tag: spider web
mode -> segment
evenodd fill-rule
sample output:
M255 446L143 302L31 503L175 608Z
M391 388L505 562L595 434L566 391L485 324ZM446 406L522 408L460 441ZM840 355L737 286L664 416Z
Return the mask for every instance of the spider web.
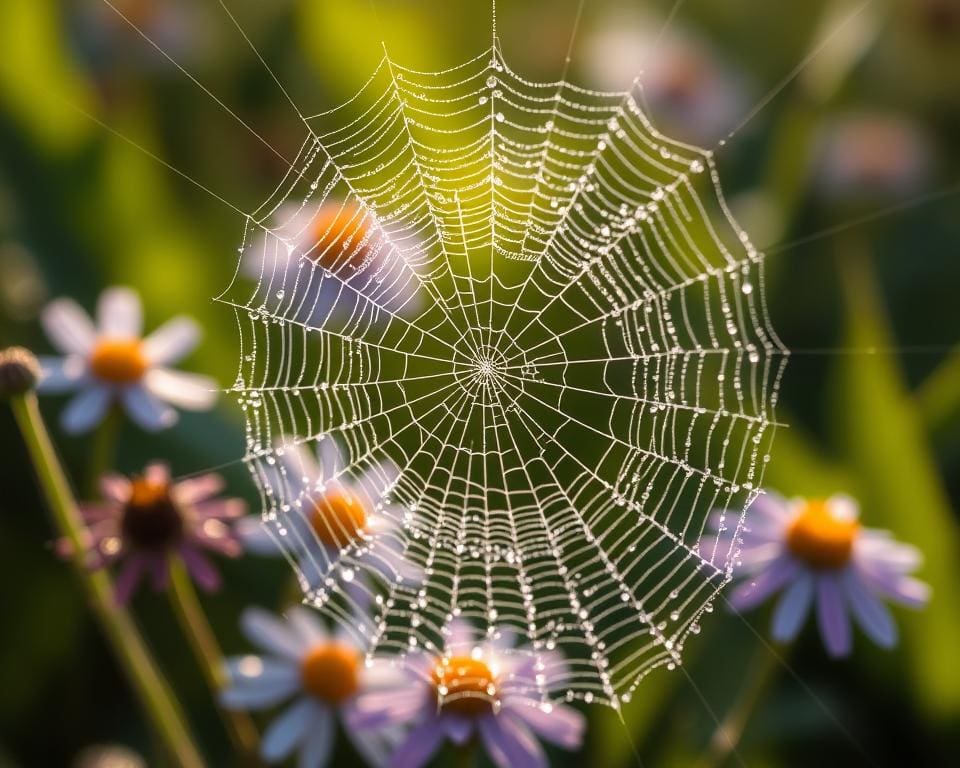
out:
M495 41L487 52L459 66L438 72L413 71L385 56L356 97L331 111L304 118L311 131L285 179L247 222L237 275L219 300L235 307L241 334L241 362L234 390L246 417L247 463L262 495L264 520L301 577L307 599L363 636L370 657L443 649L451 623L460 616L491 637L512 628L540 659L559 648L568 660L535 677L544 702L557 695L620 706L652 669L677 666L684 643L729 577L738 552L699 552L697 543L713 510L728 510L726 525L736 529L757 493L776 423L773 414L787 353L770 325L763 297L763 256L729 215L711 153L660 136L643 114L640 85L625 93L602 93L561 82L530 82L508 68ZM339 483L352 484L368 512L390 523L357 539L344 529L333 551L305 524L318 493ZM339 460L318 479L303 464L303 450L335 445ZM416 570L396 567L398 553Z

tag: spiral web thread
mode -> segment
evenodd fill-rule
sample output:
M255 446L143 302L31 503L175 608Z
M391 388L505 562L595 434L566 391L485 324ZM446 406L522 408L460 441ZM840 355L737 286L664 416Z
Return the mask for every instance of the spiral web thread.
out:
M457 67L435 73L407 70L386 55L353 100L305 120L311 131L285 180L248 220L237 276L219 300L236 308L243 356L234 390L247 418L247 464L261 492L265 522L302 578L308 601L337 617L364 639L370 656L404 657L413 649L442 650L454 617L469 620L481 638L512 629L538 661L535 686L544 703L557 696L620 705L654 667L677 665L684 642L730 576L737 550L700 552L697 543L713 510L728 510L726 525L737 530L757 493L775 425L773 413L787 352L770 326L763 296L763 259L725 207L712 154L662 137L641 112L639 85L626 93L600 93L562 82L532 83L508 69L495 39L491 50ZM318 491L351 481L365 508L394 523L358 538L343 530L338 552L322 546L306 520ZM317 479L297 468L298 446L312 450L332 440L342 458L331 475ZM337 210L340 239L323 236L318 211ZM389 553L401 553L418 573L399 574ZM566 665L553 664L553 648L564 652Z

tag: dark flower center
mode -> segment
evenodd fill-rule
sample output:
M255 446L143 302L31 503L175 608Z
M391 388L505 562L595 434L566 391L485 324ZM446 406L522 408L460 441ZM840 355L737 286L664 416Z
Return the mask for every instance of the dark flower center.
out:
M180 511L171 498L169 484L153 482L141 477L133 478L130 498L125 506L121 526L122 535L134 548L150 550L161 550L169 548L180 540L183 534L184 522Z

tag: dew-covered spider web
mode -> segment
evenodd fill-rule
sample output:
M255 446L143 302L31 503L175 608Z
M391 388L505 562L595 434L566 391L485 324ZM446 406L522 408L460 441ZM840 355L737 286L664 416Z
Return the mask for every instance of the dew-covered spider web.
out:
M510 70L496 45L452 70L419 73L385 57L357 95L345 105L305 119L311 131L283 182L248 220L237 276L219 300L235 306L241 330L242 360L234 389L246 416L247 462L262 495L265 522L299 573L308 600L363 634L370 655L404 656L412 649L439 649L457 616L491 637L511 629L535 655L562 650L568 664L535 676L542 694L620 705L652 669L678 664L684 644L729 578L737 552L700 552L697 545L714 510L728 510L726 526L737 527L758 491L775 424L774 409L787 352L771 328L764 300L763 258L726 208L712 154L661 136L644 116L639 85L626 93L600 93L563 82L533 83Z

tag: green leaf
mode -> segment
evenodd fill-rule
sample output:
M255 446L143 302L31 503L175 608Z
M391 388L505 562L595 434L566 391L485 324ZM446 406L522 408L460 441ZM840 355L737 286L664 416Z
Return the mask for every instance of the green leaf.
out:
M55 152L68 153L85 143L94 126L77 108L92 111L93 93L67 52L69 48L61 37L62 24L57 11L58 4L52 0L3 0L0 6L0 93L3 109L9 111L38 145Z
M917 411L894 354L852 354L839 357L836 425L852 466L862 482L863 521L866 525L888 528L899 538L917 545L925 554L925 565L919 575L933 585L933 601L923 612L901 616L902 644L896 655L914 681L914 689L923 707L936 717L960 712L960 676L948 672L956 666L957 640L960 635L960 544L956 523ZM840 275L847 308L845 345L855 349L887 349L895 346L868 255L851 248L844 251Z

